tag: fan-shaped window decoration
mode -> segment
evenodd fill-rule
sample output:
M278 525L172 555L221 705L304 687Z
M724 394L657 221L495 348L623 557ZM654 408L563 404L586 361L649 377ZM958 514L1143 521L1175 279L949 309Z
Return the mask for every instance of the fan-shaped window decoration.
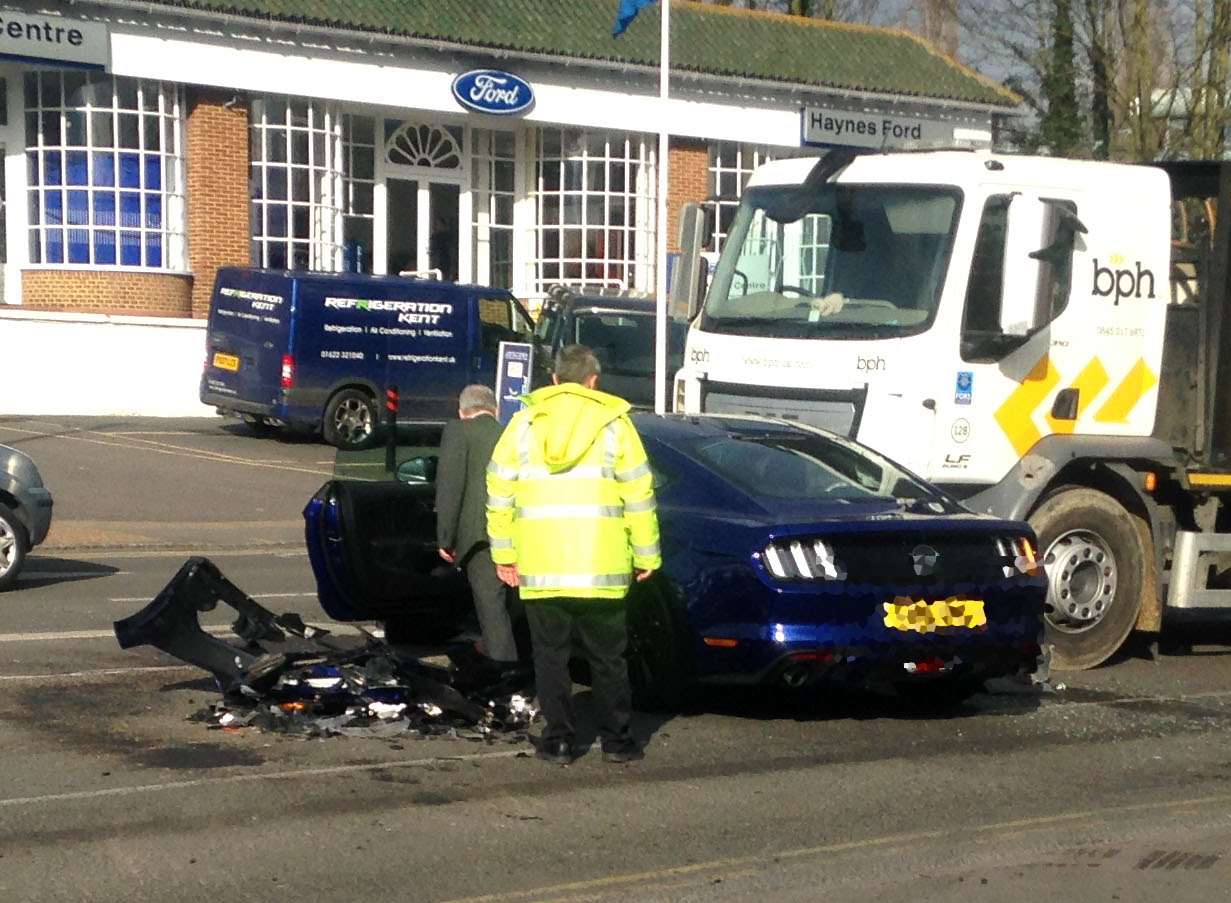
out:
M405 122L393 128L387 138L386 147L387 159L392 163L420 167L442 169L460 169L462 152L459 136L451 129L411 122Z

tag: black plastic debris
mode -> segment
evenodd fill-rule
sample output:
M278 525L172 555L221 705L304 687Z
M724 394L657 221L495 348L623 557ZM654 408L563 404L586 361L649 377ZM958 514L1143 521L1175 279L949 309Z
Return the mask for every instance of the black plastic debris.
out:
M336 736L390 737L403 734L449 735L482 740L523 735L536 713L529 668L497 669L466 645L445 649L448 666L422 661L421 651L390 644L363 630L357 637L338 637L321 628L307 625L298 614L274 615L230 582L210 560L196 556L187 561L162 591L142 610L113 624L120 648L151 645L212 674L223 698L190 717L220 729L258 728L309 737ZM238 642L211 635L200 627L199 613L213 610L222 600L239 614L232 627Z

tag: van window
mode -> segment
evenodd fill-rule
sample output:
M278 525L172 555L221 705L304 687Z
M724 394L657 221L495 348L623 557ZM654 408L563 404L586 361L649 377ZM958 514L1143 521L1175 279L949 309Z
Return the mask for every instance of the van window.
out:
M478 298L478 311L482 335L481 341L484 350L497 351L500 342L531 342L533 335L533 330L529 319L517 304L510 298Z

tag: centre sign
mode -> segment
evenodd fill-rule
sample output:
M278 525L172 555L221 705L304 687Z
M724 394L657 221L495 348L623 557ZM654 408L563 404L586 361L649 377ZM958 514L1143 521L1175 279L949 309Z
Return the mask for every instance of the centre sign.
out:
M806 107L802 109L801 140L804 145L854 147L876 149L908 149L953 147L954 133L952 124L932 119L893 113L876 114L852 112L837 109Z
M533 90L528 82L512 73L496 70L483 69L469 71L457 76L452 83L452 94L462 107L475 112L499 115L516 115L527 111L533 106L534 100Z
M26 62L50 63L88 69L106 70L110 62L110 44L108 27L102 23L70 19L59 16L6 11L0 11L0 58L14 59Z

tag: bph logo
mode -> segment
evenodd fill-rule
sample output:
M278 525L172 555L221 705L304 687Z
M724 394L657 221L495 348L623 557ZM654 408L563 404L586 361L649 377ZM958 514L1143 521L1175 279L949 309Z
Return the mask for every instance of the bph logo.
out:
M1144 296L1149 299L1155 299L1155 275L1151 270L1143 267L1141 261L1134 261L1135 269L1121 268L1117 265L1124 262L1120 255L1113 255L1109 261L1116 269L1100 265L1098 258L1093 261L1094 266L1092 294L1098 297L1114 296L1114 305L1119 305L1121 298L1140 298Z

